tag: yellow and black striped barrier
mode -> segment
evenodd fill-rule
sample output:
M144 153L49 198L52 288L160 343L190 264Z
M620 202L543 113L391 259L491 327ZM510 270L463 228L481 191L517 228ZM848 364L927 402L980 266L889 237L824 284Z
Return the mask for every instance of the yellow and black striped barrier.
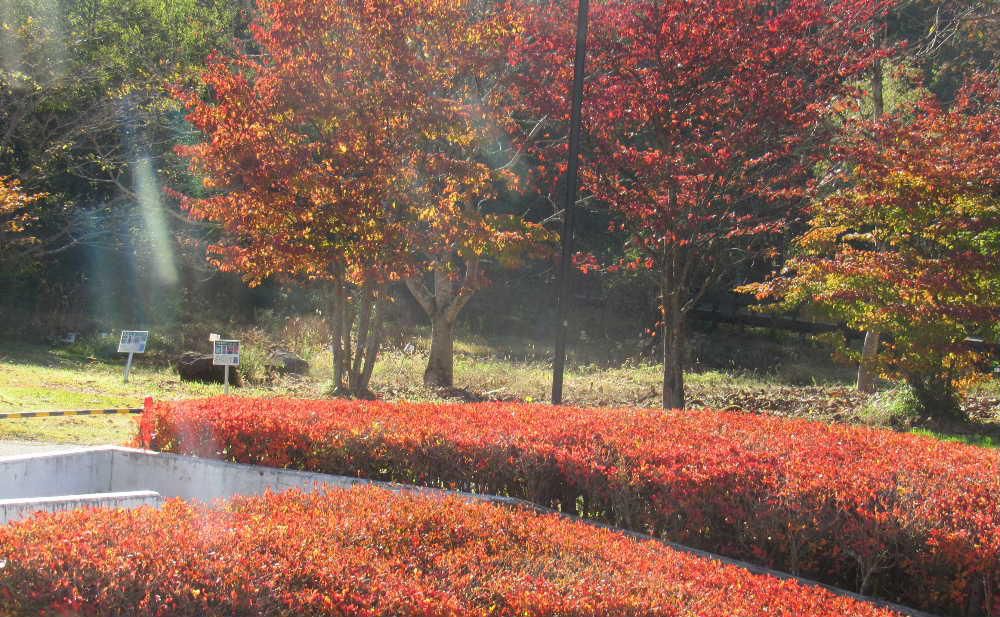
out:
M0 420L7 419L36 418L45 417L75 416L92 415L115 415L138 414L143 413L143 408L116 408L112 409L70 410L48 411L31 411L9 412L0 412Z

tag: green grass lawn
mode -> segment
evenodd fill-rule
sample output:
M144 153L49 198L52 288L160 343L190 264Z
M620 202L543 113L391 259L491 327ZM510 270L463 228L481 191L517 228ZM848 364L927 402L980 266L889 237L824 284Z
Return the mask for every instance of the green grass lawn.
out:
M172 368L138 355L128 384L123 383L123 358L118 362L94 358L89 348L50 349L39 346L0 342L0 411L27 411L139 407L146 396L167 400L219 395L224 391L221 385L182 382ZM525 354L515 361L514 355L524 350L498 352L481 342L459 341L456 350L456 383L460 388L483 399L545 401L549 398L551 371L549 364ZM661 376L659 366L648 364L607 369L593 365L573 366L566 372L566 402L590 406L657 404ZM126 416L82 416L0 420L0 438L87 444L126 442L134 432L134 418ZM421 382L425 359L421 352L409 353L390 349L382 354L373 377L373 389L385 399L420 401L462 400L463 392L443 393L426 388ZM301 378L284 378L232 390L234 394L245 396L324 397L329 388L330 359L327 354L312 354L311 375ZM692 374L689 385L694 393L713 388L760 385L759 380L716 373Z
M919 428L914 428L911 432L922 435L936 438L947 442L962 443L981 447L996 448L1000 448L1000 438L989 435L971 435L949 434L931 430Z
M146 396L162 399L175 399L218 395L224 391L222 385L183 383L171 369L160 366L145 366L140 358L134 366L129 384L123 382L122 365L99 361L91 361L64 350L50 350L35 346L0 344L0 411L33 411L141 407ZM87 444L122 443L132 437L135 418L128 416L73 416L63 417L0 420L0 438ZM242 389L241 394L256 396L266 395L269 391L250 387Z
M87 347L55 349L0 341L0 411L33 411L141 406L145 396L166 400L222 395L222 385L182 382L172 368L154 356L137 358L129 384L123 383L123 359L108 354L99 358ZM460 340L456 346L456 391L444 392L428 389L421 382L426 355L423 340L412 353L389 349L381 355L373 377L372 389L386 400L432 401L495 400L548 401L552 369L543 357L522 346L491 347L480 340ZM707 371L686 375L689 405L696 407L750 410L831 421L864 422L862 411L868 399L852 390L845 381L827 380L817 385L802 385L800 376L793 381L778 372L767 375L745 372ZM592 364L571 364L566 373L565 399L568 404L593 407L610 406L656 406L659 402L661 366L641 363L608 368ZM134 416L78 416L8 420L0 420L0 438L78 444L125 443L134 435ZM329 392L330 356L318 351L310 355L311 375L262 380L232 391L235 395L260 397L281 396L319 399ZM987 446L1000 444L1000 421L993 425L988 422L949 431L930 426L927 434ZM794 374L809 372L809 366L799 366Z
M15 420L0 420L0 439L86 445L102 445L106 444L125 445L135 433L137 416L77 416L75 417L35 418Z

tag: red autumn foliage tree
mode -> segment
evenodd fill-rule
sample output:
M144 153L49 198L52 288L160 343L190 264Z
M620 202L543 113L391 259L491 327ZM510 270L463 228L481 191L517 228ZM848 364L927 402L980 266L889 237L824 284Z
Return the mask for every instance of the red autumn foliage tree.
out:
M464 301L480 283L478 260L486 253L525 238L532 231L509 217L488 216L481 209L505 178L477 155L494 126L473 90L493 67L510 32L501 12L475 13L474 1L424 0L403 3L393 0L261 0L259 20L252 26L254 52L210 59L204 78L208 93L178 92L190 111L189 119L205 138L198 144L177 149L204 179L209 195L183 197L183 204L194 217L220 222L227 241L209 249L220 268L242 272L253 284L277 273L333 283L333 303L329 313L334 334L335 382L340 391L365 395L378 349L386 283L408 279L435 323L451 326ZM443 282L455 278L455 262L467 264L468 272L457 293L445 295L442 283L428 305L420 275L431 268Z
M797 254L787 263L784 275L747 289L762 297L778 298L785 307L808 303L857 329L883 332L890 337L875 358L874 366L885 376L907 380L925 413L938 416L960 415L955 383L976 372L977 354L965 344L966 337L987 334L1000 322L1000 130L1000 87L995 76L977 76L962 90L948 109L931 96L916 108L872 122L859 122L836 151L836 160L843 170L840 188L813 205L808 231L797 241Z
M630 239L625 261L654 271L663 290L664 407L682 407L686 317L708 288L722 280L734 265L770 250L768 239L782 229L788 210L801 200L810 170L809 144L815 139L828 99L844 90L845 81L862 73L881 55L875 44L876 23L889 2L860 0L798 0L791 2L712 0L683 2L604 0L593 5L583 120L589 154L581 172L585 189L617 214ZM514 95L528 103L522 119L531 125L542 117L558 123L568 117L567 85L570 81L575 2L564 0L542 6L526 5L528 25L512 59L525 68ZM539 153L548 162L564 160L564 146Z
M494 190L499 183L516 189L519 184L504 146L508 139L501 129L506 123L500 90L508 68L506 52L521 22L506 5L490 0L467 0L447 4L456 32L468 29L465 40L454 40L455 32L438 32L439 54L444 57L445 67L437 60L433 69L442 71L435 89L457 109L448 134L436 134L434 129L424 132L423 149L442 152L453 161L473 167L482 174L479 183L457 197L440 199L454 193L454 176L448 173L424 174L414 183L427 193L421 199L431 206L418 209L410 229L418 238L410 244L422 269L405 280L408 288L430 320L432 328L431 347L423 381L429 386L452 387L454 379L453 357L454 327L459 313L485 281L483 263L488 260L502 267L515 267L528 257L543 257L548 251L551 237L542 226L524 220L518 216L491 211L491 202L498 196Z

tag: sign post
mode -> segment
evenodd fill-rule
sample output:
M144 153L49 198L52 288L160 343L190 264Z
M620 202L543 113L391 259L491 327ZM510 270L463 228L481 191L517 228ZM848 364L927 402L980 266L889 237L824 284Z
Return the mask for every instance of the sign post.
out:
M224 393L229 395L229 374L230 366L239 366L240 362L240 341L236 340L213 340L213 365L220 366L224 366Z
M149 331L122 331L117 353L127 353L128 357L124 372L124 383L129 383L130 372L133 361L133 357L135 353L144 354L149 336Z

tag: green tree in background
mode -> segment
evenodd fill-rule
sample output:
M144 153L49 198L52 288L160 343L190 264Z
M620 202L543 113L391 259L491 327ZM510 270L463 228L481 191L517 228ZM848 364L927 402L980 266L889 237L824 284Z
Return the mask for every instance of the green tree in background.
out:
M230 46L239 32L241 17L231 3L219 0L89 0L77 1L6 0L0 6L0 175L17 179L26 192L49 195L34 205L33 241L21 243L4 257L35 265L26 278L24 269L4 268L0 286L29 285L20 292L5 294L26 303L49 287L71 288L85 285L81 255L97 255L104 263L121 264L124 257L152 276L134 276L142 284L167 290L177 279L174 231L187 224L160 198L162 177L184 169L167 155L186 129L181 114L166 94L169 83L186 80L212 50Z

